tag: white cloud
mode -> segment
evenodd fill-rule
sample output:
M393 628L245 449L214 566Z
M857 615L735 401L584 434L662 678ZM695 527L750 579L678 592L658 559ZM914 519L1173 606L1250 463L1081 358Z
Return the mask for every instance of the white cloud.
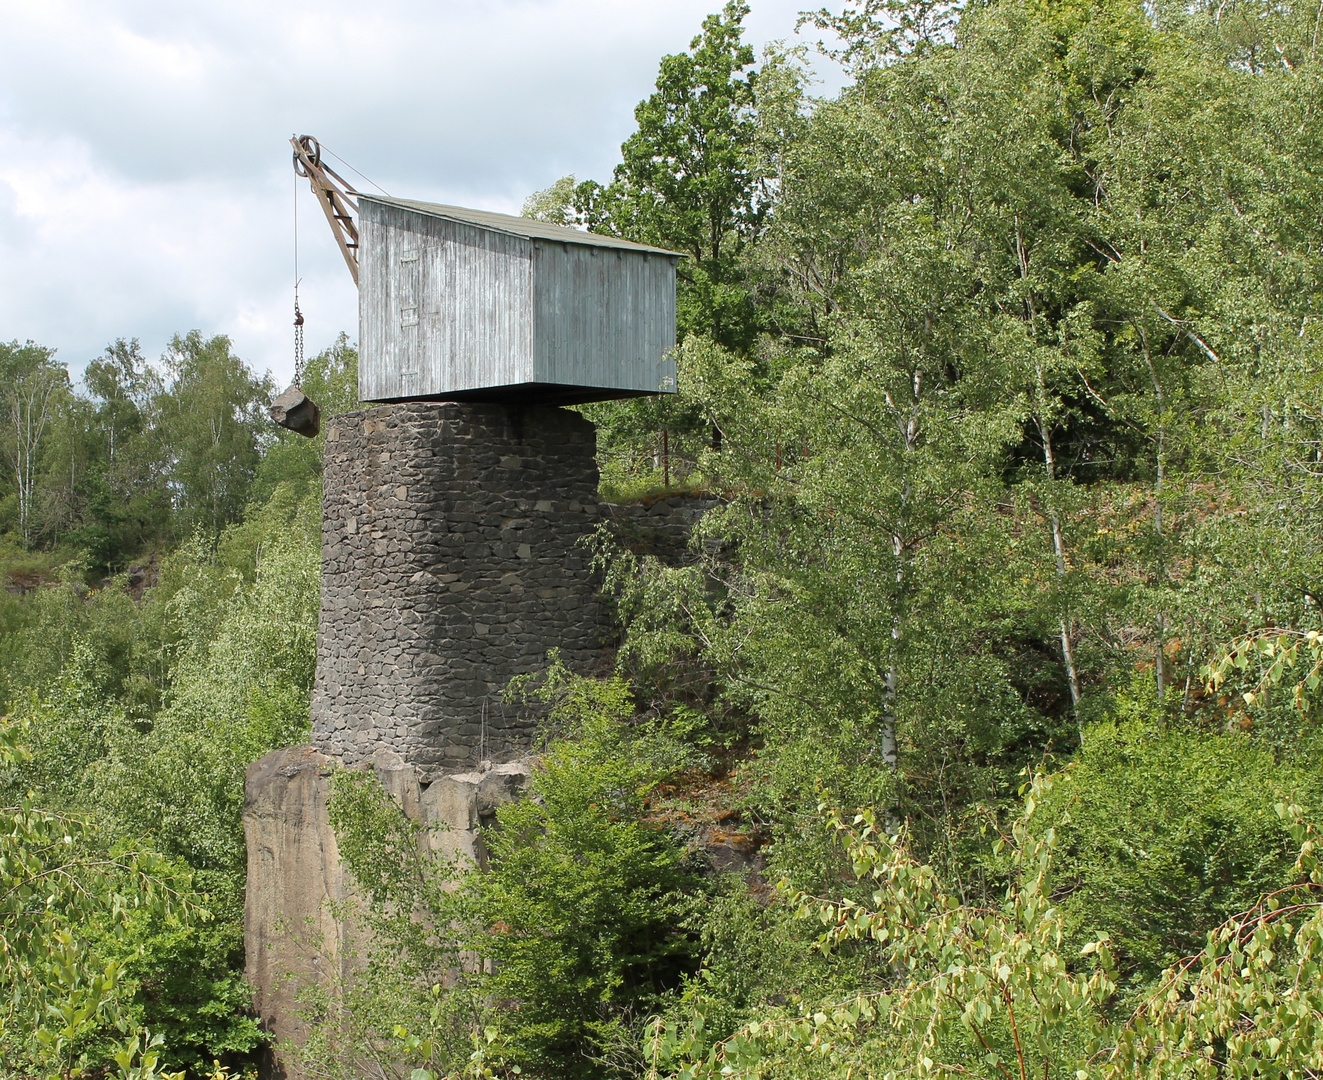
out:
M283 378L290 373L292 181L287 140L292 131L313 133L393 194L516 212L523 196L567 173L606 178L632 125L632 107L650 91L660 55L683 49L718 0L431 0L387 0L370 5L344 0L173 0L0 0L0 340L31 338L57 348L74 373L115 337L140 337L149 354L159 352L171 333L193 328L230 334L241 356ZM340 329L355 333L356 296L332 242L307 195L303 195L302 292L310 350L327 344ZM767 0L749 18L749 37L756 42L791 35L799 3Z

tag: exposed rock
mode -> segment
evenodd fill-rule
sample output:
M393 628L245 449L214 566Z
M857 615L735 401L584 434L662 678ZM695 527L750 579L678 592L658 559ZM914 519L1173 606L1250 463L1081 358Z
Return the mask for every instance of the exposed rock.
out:
M320 407L297 386L291 386L273 400L269 408L269 415L275 423L306 437L313 438L320 432L321 424Z
M295 1066L281 1050L281 1043L302 1044L309 1031L299 1014L298 995L312 985L332 990L352 978L369 938L353 916L353 882L340 861L336 838L327 818L331 775L338 762L307 746L271 752L248 767L245 784L244 826L249 858L245 918L246 971L259 1017L276 1042L267 1073L302 1080ZM424 842L437 857L461 866L486 864L481 829L492 825L497 806L518 797L532 772L529 763L482 764L476 772L442 776L429 785L421 785L418 772L390 749L379 748L362 767L370 769L409 818L429 827Z
M296 1008L299 989L310 985L342 982L352 966L357 930L342 909L350 894L327 813L330 776L335 762L310 747L298 747L269 753L247 768L243 818L248 858L245 921L246 975L254 991L254 1006L264 1025L277 1041L302 1042L308 1031Z
M748 832L735 829L711 828L701 835L703 850L713 870L719 874L734 874L749 875L759 883L766 868L766 860L762 850L767 839L755 832Z
M431 849L438 857L450 862L462 861L486 868L487 850L482 838L482 829L492 826L498 806L518 798L527 783L532 769L526 761L493 765L485 761L479 771L440 777L424 789L421 796L421 821L431 827L428 835Z
M136 600L140 600L146 592L157 584L159 573L156 554L153 552L147 564L132 564L125 570L125 584L131 596Z
M415 821L420 820L419 797L419 783L416 771L394 751L386 748L379 748L372 756L368 763L388 794L393 797L407 818Z

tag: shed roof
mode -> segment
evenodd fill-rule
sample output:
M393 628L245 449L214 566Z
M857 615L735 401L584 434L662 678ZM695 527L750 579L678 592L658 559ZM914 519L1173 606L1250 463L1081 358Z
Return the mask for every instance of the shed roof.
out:
M447 205L375 195L359 194L359 199L397 207L432 216L460 222L533 240L541 240L678 256L682 253L565 226L560 226L534 219Z

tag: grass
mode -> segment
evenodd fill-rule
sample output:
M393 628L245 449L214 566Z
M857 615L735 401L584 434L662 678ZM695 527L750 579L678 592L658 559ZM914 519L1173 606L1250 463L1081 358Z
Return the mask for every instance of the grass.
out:
M691 495L703 493L708 490L703 477L695 471L679 477L673 469L668 486L661 470L651 470L644 472L629 472L616 468L609 462L601 462L601 478L599 484L599 496L605 501L615 503L653 502L671 495Z

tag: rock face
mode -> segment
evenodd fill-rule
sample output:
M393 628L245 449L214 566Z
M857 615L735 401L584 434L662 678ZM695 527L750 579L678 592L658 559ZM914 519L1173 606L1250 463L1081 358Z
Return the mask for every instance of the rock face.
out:
M254 1007L276 1041L302 1042L307 1032L295 1003L299 989L312 985L342 982L353 962L355 926L341 911L349 892L327 813L329 781L334 762L308 746L272 751L248 767L245 780L244 827L248 861L244 924L246 973L254 992Z
M480 760L508 760L525 746L535 719L501 702L500 693L514 676L543 669L552 647L572 669L587 673L606 662L610 624L590 577L590 551L581 543L601 522L593 426L579 414L556 408L409 402L352 412L327 421L324 472L323 579L316 676L312 705L313 743L319 750L352 766L387 748L418 769L424 781Z
M350 980L369 941L354 915L354 894L349 872L341 864L336 838L328 820L330 778L337 763L309 746L273 751L249 766L246 774L244 820L248 859L245 928L246 975L254 991L254 1007L276 1045L264 1073L299 1080L301 1073L282 1051L281 1044L302 1044L309 1030L299 1007L299 995L315 987L332 994ZM434 856L455 864L485 864L486 854L480 830L494 821L497 807L520 796L532 770L527 762L496 764L482 762L471 772L438 777L424 784L417 770L389 749L378 749L362 767L371 769L408 818L426 827L422 841Z

